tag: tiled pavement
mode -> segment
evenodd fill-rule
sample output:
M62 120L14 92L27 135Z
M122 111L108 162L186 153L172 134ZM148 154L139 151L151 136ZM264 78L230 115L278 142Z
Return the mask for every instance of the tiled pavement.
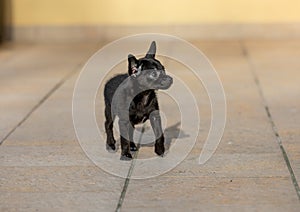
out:
M193 44L203 51L215 67L223 84L227 101L227 121L224 136L216 152L208 162L200 166L198 162L198 157L208 132L210 121L210 106L208 96L199 82L193 80L186 67L173 61L165 61L167 69L188 84L196 99L201 119L201 124L197 143L186 159L175 168L164 174L154 178L139 180L116 177L105 172L91 162L80 147L75 134L72 119L72 98L75 82L83 65L91 55L105 43L92 44L10 44L0 47L0 138L2 142L0 149L0 211L115 211L118 205L121 211L279 211L300 211L299 190L296 183L300 181L300 82L300 41L272 41L250 40L248 41L192 41ZM170 134L176 133L177 111L169 98L160 98L161 107L168 120L166 127ZM98 123L103 127L103 100L101 90L96 101ZM141 159L154 156L153 147L143 147L138 154ZM126 70L126 63L121 63L115 71ZM122 193L124 197L123 201L119 200Z

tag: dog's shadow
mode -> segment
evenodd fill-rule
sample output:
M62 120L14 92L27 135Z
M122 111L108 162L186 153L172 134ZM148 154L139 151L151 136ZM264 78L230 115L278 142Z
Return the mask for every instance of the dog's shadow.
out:
M184 138L189 137L189 135L185 133L181 128L180 130L181 122L177 122L177 123L171 126L170 126L164 130L165 142L165 150L168 151L170 149L172 142L179 138ZM139 145L142 146L149 147L153 147L155 143L153 142L145 144L143 144ZM139 130L138 128L137 130Z

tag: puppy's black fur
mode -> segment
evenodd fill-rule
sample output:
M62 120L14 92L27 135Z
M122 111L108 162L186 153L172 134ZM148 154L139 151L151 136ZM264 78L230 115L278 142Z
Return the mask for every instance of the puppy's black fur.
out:
M115 116L119 116L119 125L121 137L121 160L128 160L132 159L131 151L136 151L137 148L133 141L133 136L134 126L137 124L142 123L149 119L155 135L156 136L155 145L155 153L160 156L163 156L165 150L164 147L164 136L162 130L158 102L155 91L159 89L167 89L172 85L173 80L170 76L166 75L164 66L155 58L156 48L156 43L153 41L145 57L138 59L132 55L128 55L128 74L124 74L118 75L112 78L106 83L104 91L105 105L105 128L107 136L106 147L108 151L116 151L115 140L113 134L113 123Z

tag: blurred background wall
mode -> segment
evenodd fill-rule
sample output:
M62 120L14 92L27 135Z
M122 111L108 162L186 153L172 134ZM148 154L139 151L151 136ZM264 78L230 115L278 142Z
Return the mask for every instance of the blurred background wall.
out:
M239 0L229 0L225 1L219 0L133 0L11 0L11 23L13 30L14 39L19 40L39 41L48 40L66 40L99 39L99 37L114 38L134 33L147 32L159 32L170 33L188 38L219 39L252 38L261 37L265 38L300 37L299 27L300 23L300 0L253 0L249 1Z
M13 7L14 13L13 18L13 22L16 26L37 25L77 25L116 24L133 25L137 24L141 25L166 24L187 24L210 23L253 23L257 22L261 23L284 22L300 22L300 0L253 0L249 1L241 0L143 0L13 0Z
M0 43L4 41L11 40L12 38L12 4L11 0L0 0Z

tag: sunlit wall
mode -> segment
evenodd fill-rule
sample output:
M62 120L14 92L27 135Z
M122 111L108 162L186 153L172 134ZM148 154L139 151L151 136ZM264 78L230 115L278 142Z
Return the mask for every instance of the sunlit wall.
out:
M58 26L65 25L166 25L170 24L175 25L185 25L219 23L275 23L300 22L300 0L253 0L249 1L243 0L152 0L56 0L12 0L13 20L14 26L47 25L54 25Z

